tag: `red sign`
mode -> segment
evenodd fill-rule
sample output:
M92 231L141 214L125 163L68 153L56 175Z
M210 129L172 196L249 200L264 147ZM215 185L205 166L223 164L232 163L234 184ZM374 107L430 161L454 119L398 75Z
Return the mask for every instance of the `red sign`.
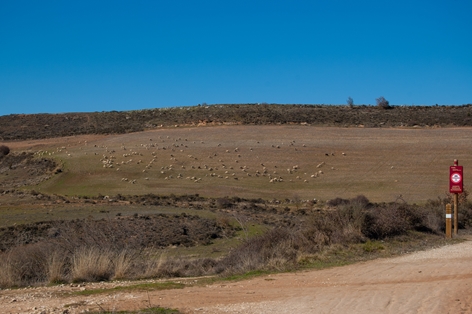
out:
M449 185L450 189L450 193L462 193L463 191L463 167L461 166L451 166L450 169L450 183Z

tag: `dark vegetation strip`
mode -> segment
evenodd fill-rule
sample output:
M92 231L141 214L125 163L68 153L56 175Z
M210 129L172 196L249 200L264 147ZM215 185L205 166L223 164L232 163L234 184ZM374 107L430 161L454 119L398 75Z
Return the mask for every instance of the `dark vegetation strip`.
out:
M0 116L0 141L20 140L59 137L86 134L120 134L141 131L158 127L165 127L221 124L225 123L236 124L266 125L271 124L299 124L303 123L319 126L343 126L387 127L438 126L442 127L455 126L472 126L472 105L454 106L368 106L364 105L352 106L312 105L244 104L204 105L186 107L141 110L118 112L119 111L105 112L48 114L36 114L32 115L16 114Z

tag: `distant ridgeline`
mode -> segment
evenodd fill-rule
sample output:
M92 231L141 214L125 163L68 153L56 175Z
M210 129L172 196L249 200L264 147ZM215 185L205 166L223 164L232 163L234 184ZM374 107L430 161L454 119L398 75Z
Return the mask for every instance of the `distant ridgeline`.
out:
M166 108L143 110L81 113L43 114L16 114L0 116L0 140L20 140L59 137L83 134L113 134L134 132L161 127L172 127L235 124L271 125L278 124L298 124L318 126L355 127L437 127L472 126L472 104L457 106L391 106L387 108L376 106L356 105L352 106L330 105L295 105L263 104L218 104L216 105L202 105L187 107Z

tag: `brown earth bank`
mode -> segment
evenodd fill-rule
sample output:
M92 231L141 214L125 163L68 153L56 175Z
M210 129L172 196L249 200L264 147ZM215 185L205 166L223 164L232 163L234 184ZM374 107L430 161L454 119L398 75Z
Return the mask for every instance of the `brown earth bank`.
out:
M196 126L233 124L258 125L281 124L298 124L320 126L359 127L431 127L472 126L472 105L454 106L391 106L386 109L382 107L366 105L352 106L328 105L231 104L154 109L146 110L81 113L39 114L16 114L0 116L0 140L5 141L60 137L84 134L110 134L136 132L151 129L165 127Z
M393 258L385 258L339 267L322 270L266 275L247 280L227 282L219 281L213 284L189 286L182 289L141 291L135 290L87 295L78 295L73 292L95 289L103 289L136 284L136 282L99 283L77 284L0 291L0 305L3 313L84 313L88 311L117 311L126 310L133 311L153 306L158 306L178 309L183 313L439 313L472 313L472 237L468 235L459 235L467 241L461 243L404 255ZM204 278L193 278L186 281L196 283Z

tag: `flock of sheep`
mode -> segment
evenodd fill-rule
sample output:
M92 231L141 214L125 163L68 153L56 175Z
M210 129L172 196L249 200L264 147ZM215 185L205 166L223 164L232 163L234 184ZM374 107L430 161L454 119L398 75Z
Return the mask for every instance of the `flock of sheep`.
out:
M299 182L309 183L311 180L322 177L325 169L335 170L335 167L327 167L325 161L318 163L315 170L305 170L300 167L296 159L286 156L282 158L277 158L285 154L284 149L303 154L308 145L298 144L293 140L288 143L271 144L258 141L238 147L232 147L227 143L206 143L202 140L190 140L186 138L161 135L153 138L148 138L145 143L129 143L93 145L86 142L80 142L80 150L84 149L83 154L92 154L97 157L102 168L125 173L121 179L122 183L136 184L140 180L187 180L197 183L210 179L237 180L264 180L268 183ZM40 156L48 155L61 154L67 158L79 152L72 153L63 145L52 152L44 151L37 152ZM325 153L326 156L334 156L334 153ZM346 153L340 153L345 157Z
M103 168L130 173L130 165L134 165L133 174L142 180L143 176L138 176L137 172L147 173L143 180L155 179L168 180L189 180L196 183L213 178L229 180L244 180L248 178L260 178L265 180L269 183L275 183L301 181L307 183L312 179L320 177L324 174L322 168L326 165L324 161L317 165L317 170L309 173L303 171L299 165L272 161L264 161L264 159L275 159L260 154L267 154L267 150L261 149L264 144L257 142L254 146L236 147L230 147L226 144L217 143L213 147L201 140L191 140L187 138L164 136L159 136L155 138L149 138L149 142L131 145L122 143L116 147L105 146L97 147L105 150L98 159ZM294 140L285 146L296 151L307 147L301 144L297 148ZM275 150L269 154L276 156L280 153L281 145L271 144L270 148ZM126 177L122 177L123 182L135 184L138 180Z

